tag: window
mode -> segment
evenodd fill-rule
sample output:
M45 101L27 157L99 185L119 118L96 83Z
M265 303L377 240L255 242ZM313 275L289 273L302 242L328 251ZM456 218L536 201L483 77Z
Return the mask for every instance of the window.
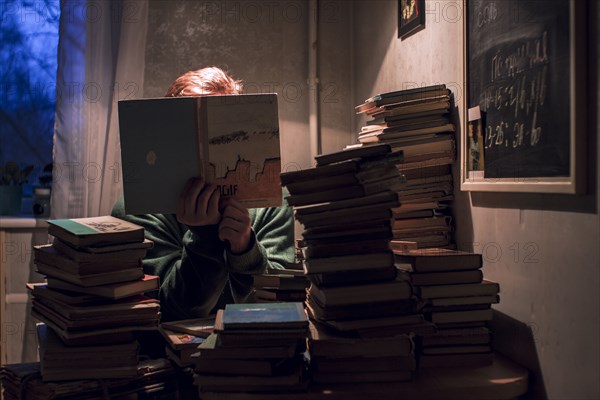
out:
M12 160L22 165L33 165L34 169L26 189L26 194L31 191L31 186L38 184L38 176L46 165L52 163L52 147L56 90L57 52L58 44L60 8L58 0L20 0L0 3L0 129L0 165Z

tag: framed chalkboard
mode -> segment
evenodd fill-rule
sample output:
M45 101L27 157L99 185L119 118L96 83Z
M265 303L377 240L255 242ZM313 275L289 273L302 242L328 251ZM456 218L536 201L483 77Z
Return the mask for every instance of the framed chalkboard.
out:
M464 56L466 92L461 141L461 190L566 193L580 193L584 191L586 115L585 82L585 1L561 0L466 0L464 4Z

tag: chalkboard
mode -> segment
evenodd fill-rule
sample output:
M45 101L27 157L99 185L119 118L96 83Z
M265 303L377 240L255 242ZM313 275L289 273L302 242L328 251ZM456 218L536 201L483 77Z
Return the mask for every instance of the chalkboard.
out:
M542 1L520 0L485 0L468 3L468 51L469 107L479 105L484 115L483 130L485 161L484 178L551 177L568 177L570 173L570 58L569 1L546 0Z

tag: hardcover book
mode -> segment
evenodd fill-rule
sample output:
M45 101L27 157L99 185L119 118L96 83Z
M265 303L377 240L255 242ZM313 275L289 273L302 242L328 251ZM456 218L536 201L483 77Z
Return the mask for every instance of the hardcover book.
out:
M270 273L258 275L253 275L253 285L255 288L266 289L291 290L299 290L303 291L307 287L309 283L304 274L303 270L297 270L286 269L282 270L271 270Z
M160 325L164 328L170 331L187 334L199 337L206 338L213 332L215 319L213 315L210 317L189 319L164 322Z
M145 275L141 279L125 282L116 283L99 286L85 287L48 276L47 278L48 288L93 295L116 300L126 297L153 291L159 289L159 276Z
M84 275L63 270L63 269L36 261L35 264L37 272L44 275L77 285L84 287L88 287L115 284L137 280L143 277L144 273L141 266L105 272Z
M293 357L296 353L298 345L282 345L272 346L268 343L265 343L265 347L238 347L226 348L217 346L218 335L214 333L207 337L205 341L198 346L198 353L194 354L195 357L199 357L205 359L217 360L258 359L277 359Z
M396 252L396 262L401 263L410 264L413 272L439 272L461 270L472 270L482 268L482 255L480 254L448 249L434 248L428 249L422 249Z
M232 329L275 328L304 328L308 326L308 319L301 302L282 302L280 303L238 304L227 304L223 314L223 330Z
M96 217L65 219L56 219L47 221L49 225L48 230L49 234L75 247L96 246L100 246L133 242L144 242L144 231L143 227L121 219L110 216L100 216Z
M407 301L411 298L412 292L411 286L407 281L393 281L359 285L332 287L319 287L315 285L311 286L308 292L311 297L325 307L332 306L349 306L374 302L403 301Z
M70 257L58 250L56 246L51 244L33 246L34 254L34 262L48 265L69 273L83 275L111 272L132 268L140 267L142 259L146 253L146 249L142 249L131 252L122 251L113 256L114 252L100 255L95 259L91 257L85 261L81 261Z
M257 94L124 100L119 102L119 120L123 170L125 210L129 214L162 213L175 213L178 197L188 179L201 175L218 187L222 196L233 196L248 207L276 207L281 205L282 195L279 177L281 166L277 98L276 94Z
M340 358L351 357L385 357L398 356L407 357L412 355L414 350L414 345L412 340L409 335L400 335L388 337L370 338L360 338L334 331L318 323L311 322L309 327L310 331L309 342L309 349L311 356L315 358L320 357Z
M43 323L38 323L36 327L39 345L41 377L43 381L69 381L87 379L122 378L131 378L137 376L138 354L138 343L134 341L129 343L104 346L90 346L78 347L65 345L54 332Z
M418 286L416 290L419 297L426 299L456 297L479 296L490 296L497 295L500 290L499 284L485 279L481 283L459 284L440 285L432 286Z

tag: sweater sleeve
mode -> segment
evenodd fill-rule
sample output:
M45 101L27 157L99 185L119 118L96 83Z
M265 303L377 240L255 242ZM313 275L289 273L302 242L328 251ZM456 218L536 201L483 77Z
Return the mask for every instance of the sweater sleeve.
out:
M208 315L217 303L228 280L228 272L224 260L224 244L218 239L217 226L196 227L192 230L188 230L176 221L175 216L158 214L152 215L120 215L117 206L112 214L144 227L146 238L154 242L154 246L150 250L143 261L144 273L160 276L160 289L158 295L160 302L163 321L199 317Z
M252 292L252 275L264 273L268 270L285 268L288 264L294 262L294 223L292 209L286 206L276 208L252 209L251 213L253 229L253 246L245 254L236 254L226 251L226 256L229 273L229 278L233 297L236 303L247 301Z
M225 243L218 239L218 229L216 225L193 228L189 230L177 221L175 216L158 214L146 215L125 215L121 199L113 210L113 215L145 227L146 238L154 242L154 247L150 249L143 262L145 273L159 276L161 284L158 294L163 321L200 317L208 315L217 304L228 282L234 302L247 302L252 292L252 275L263 273L269 269L281 269L294 260L294 230L292 210L288 207L260 209L250 209L253 229L252 244L249 250L242 254L234 254L226 250Z

